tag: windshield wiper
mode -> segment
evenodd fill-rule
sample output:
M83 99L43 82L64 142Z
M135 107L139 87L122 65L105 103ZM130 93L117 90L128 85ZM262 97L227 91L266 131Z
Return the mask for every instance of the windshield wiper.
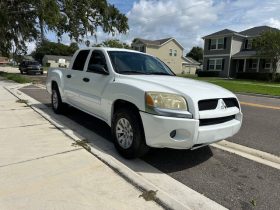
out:
M149 73L137 71L121 71L118 73L123 74L145 74L145 75L149 74Z
M153 72L149 74L160 75L162 75L175 76L168 73L162 72Z

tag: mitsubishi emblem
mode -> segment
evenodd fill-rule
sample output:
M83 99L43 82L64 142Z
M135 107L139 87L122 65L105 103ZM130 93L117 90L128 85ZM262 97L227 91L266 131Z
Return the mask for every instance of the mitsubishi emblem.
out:
M227 109L227 107L224 101L222 100L224 99L219 99L218 102L217 108L223 110Z

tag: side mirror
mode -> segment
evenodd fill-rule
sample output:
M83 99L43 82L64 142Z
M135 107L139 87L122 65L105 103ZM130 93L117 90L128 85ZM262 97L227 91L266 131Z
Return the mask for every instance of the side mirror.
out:
M109 75L109 73L102 65L98 64L90 64L88 67L88 68L87 72L98 73L98 74Z

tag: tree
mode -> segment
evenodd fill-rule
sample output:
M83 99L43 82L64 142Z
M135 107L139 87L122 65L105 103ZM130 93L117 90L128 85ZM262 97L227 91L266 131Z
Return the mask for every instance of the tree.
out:
M187 53L186 56L190 57L197 61L201 62L203 59L203 49L200 47L196 46L194 47L190 50L191 51Z
M0 53L8 55L14 45L17 50L27 49L26 48L25 42L36 40L37 41L44 41L45 37L45 31L54 31L59 38L61 38L63 34L68 34L71 40L75 40L77 42L83 42L83 40L89 36L96 35L97 30L102 30L106 33L125 33L128 29L127 17L111 4L108 4L106 0L50 0L0 0L0 17L1 21L0 28Z
M42 57L43 59L44 55L55 55L68 56L72 56L75 52L75 51L79 49L77 43L71 43L70 46L69 46L59 43L50 42L45 40L39 45L37 47L33 53L32 51L32 57L33 55L34 59L40 62L42 62Z
M0 54L5 55L3 56L8 56L13 47L13 53L18 54L25 54L27 49L25 43L27 41L31 41L35 40L38 36L38 31L36 27L36 17L33 11L30 10L29 0L0 0L0 18L1 22L0 27Z
M92 46L100 47L104 47L119 48L131 49L131 47L127 44L117 39L110 39L106 40L99 44L94 45Z
M263 58L267 59L271 59L272 65L272 80L276 80L277 64L280 58L280 31L278 30L268 30L261 34L260 36L253 40L253 47L256 51L257 52L257 56Z

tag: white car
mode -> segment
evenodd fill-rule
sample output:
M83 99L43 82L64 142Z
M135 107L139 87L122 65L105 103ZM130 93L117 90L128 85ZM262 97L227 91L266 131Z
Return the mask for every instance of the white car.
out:
M130 50L111 48L88 48L77 51L73 57L69 69L50 69L47 78L47 91L51 93L53 111L60 114L65 108L66 103L104 121L111 127L112 135L116 149L126 158L133 158L141 156L147 152L149 147L161 148L194 149L219 141L232 136L238 132L242 123L242 114L239 102L235 95L229 91L218 86L204 82L178 77L159 59L150 55Z

